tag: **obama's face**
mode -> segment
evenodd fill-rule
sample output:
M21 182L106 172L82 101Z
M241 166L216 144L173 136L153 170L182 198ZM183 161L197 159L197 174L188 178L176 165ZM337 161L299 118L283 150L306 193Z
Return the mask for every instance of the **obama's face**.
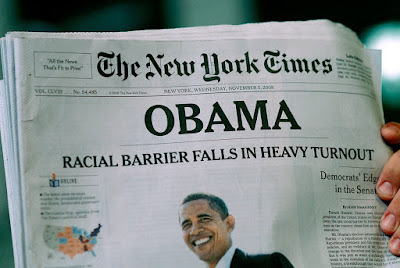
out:
M234 228L235 220L230 214L224 219L222 219L219 213L212 209L210 207L207 201L201 199L188 202L182 205L179 212L181 226L182 230L183 238L187 246L203 261L216 264L228 250L232 243L230 235Z

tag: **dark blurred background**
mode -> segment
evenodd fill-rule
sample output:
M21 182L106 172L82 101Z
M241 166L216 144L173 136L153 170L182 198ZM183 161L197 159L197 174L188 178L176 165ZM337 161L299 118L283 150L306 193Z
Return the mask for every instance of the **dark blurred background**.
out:
M382 3L356 5L349 2L344 4L322 1L298 1L294 4L287 1L233 0L148 0L144 1L134 0L73 0L61 1L39 0L0 0L0 36L4 36L7 31L125 31L141 29L155 29L222 24L239 24L253 22L324 19L329 19L335 22L339 22L350 28L357 33L363 43L369 48L383 49L383 99L386 121L400 121L400 13L395 6ZM4 174L4 169L0 163L0 268L13 267L10 229L8 215Z

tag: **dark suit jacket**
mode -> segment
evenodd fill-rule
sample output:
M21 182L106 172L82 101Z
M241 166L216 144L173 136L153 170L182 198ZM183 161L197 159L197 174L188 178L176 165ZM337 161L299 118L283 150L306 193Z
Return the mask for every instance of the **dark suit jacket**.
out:
M293 266L285 256L280 253L276 253L259 255L249 255L238 249L236 249L231 264L230 268L268 268L266 267L273 268L293 268Z

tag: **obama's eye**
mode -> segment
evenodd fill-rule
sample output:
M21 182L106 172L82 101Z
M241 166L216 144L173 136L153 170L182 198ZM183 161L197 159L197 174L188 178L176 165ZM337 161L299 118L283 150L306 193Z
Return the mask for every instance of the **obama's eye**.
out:
M211 217L204 217L200 219L199 218L199 222L204 223L210 222L212 219Z
M183 224L182 225L182 230L186 230L190 228L192 224L190 223L185 223Z

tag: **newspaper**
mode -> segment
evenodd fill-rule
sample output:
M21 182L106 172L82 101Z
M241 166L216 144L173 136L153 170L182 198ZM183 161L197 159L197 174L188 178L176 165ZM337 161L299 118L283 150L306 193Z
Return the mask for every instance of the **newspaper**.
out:
M235 220L229 231L233 246L249 254L268 254L279 252L295 267L399 267L400 260L387 251L387 237L379 230L379 221L386 206L376 195L375 187L381 168L392 152L381 140L379 130L384 121L381 103L380 52L364 48L353 32L342 25L323 20L300 22L269 23L113 33L9 33L1 42L5 89L1 91L1 130L16 267L204 267L204 263L185 242L182 200L191 193L210 193L223 199ZM215 234L203 238L205 245L216 242L219 237Z

